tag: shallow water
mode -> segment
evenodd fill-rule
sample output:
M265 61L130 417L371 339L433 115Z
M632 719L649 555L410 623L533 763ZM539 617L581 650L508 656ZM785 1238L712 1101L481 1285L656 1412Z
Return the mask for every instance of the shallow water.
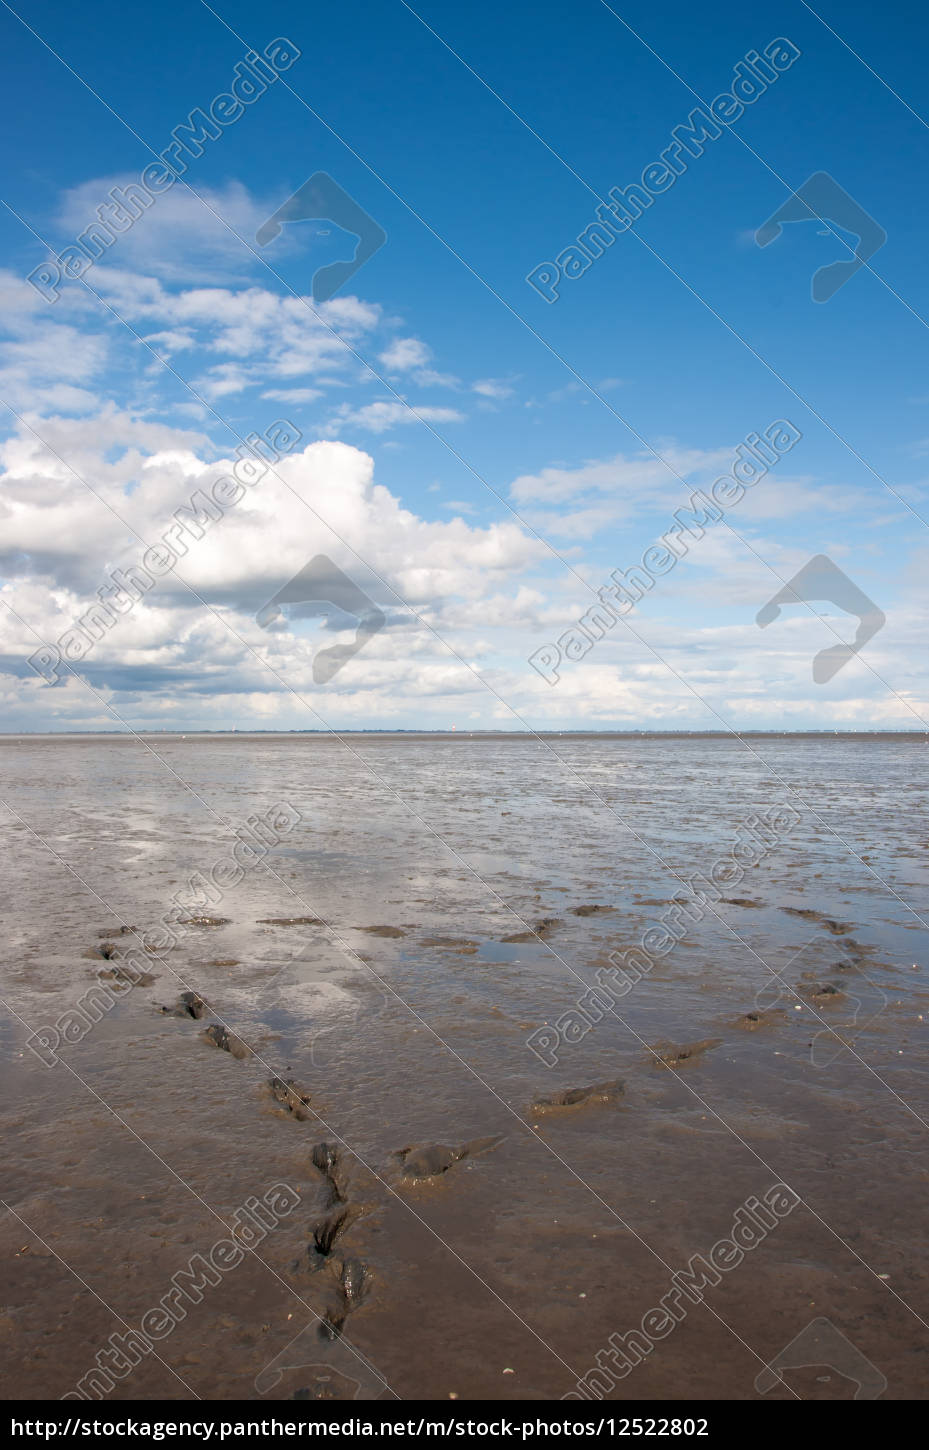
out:
M680 1317L599 1390L610 1398L754 1398L761 1368L820 1317L836 1326L826 1367L800 1355L770 1397L849 1398L867 1361L892 1397L925 1397L929 1270L923 1230L927 1169L927 832L924 737L665 737L169 736L0 739L8 873L0 1050L7 1288L0 1347L9 1394L56 1398L75 1389L112 1336L136 1328L194 1254L208 1254L239 1206L284 1182L301 1201L164 1333L125 1367L94 1383L105 1398L287 1398L297 1392L433 1398L559 1398L592 1370L612 1334L627 1335L672 1287L672 1275L730 1233L738 1208L783 1180L802 1200L712 1285L677 1302ZM614 953L632 950L694 875L729 857L745 821L789 804L797 817L640 979L580 1034L578 1004ZM109 972L151 932L179 894L191 906L190 880L230 854L237 827L283 803L295 824L198 910L226 924L173 927L176 943L145 954L152 981L121 989ZM354 1212L328 1257L306 1253L335 1191L310 1154L322 1139L341 1146L340 1197ZM453 1148L500 1134L502 1141L423 1181L404 1176L399 1149L437 1143ZM530 1107L541 1093L624 1079L622 1099L542 1112ZM296 1080L312 1111L300 1120L267 1089L272 1075ZM241 1060L202 1041L202 1028L220 1021L253 1050ZM189 989L209 1004L202 1021L162 1013ZM363 1292L348 1302L339 1275L354 1258L367 1266ZM318 1317L346 1311L340 1338L321 1338ZM69 1013L101 979L106 1007Z

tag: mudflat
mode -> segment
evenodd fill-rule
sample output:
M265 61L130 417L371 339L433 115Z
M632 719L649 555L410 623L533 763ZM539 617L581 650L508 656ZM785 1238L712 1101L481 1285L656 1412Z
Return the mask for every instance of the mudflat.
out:
M654 1399L849 1398L856 1393L927 1397L929 1254L924 1231L929 1137L926 747L924 736L405 736L0 737L5 863L0 1120L3 1148L1 1364L9 1396L117 1400L211 1398Z

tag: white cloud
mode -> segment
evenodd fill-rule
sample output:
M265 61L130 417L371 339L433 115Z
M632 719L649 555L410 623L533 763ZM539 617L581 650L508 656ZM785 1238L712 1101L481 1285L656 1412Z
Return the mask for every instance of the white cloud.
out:
M417 405L413 408L400 401L380 401L357 408L347 403L340 406L328 423L328 431L334 434L346 426L354 426L373 433L381 433L397 426L414 424L421 420L439 423L464 422L464 415L455 409Z
M490 378L477 381L472 386L472 391L484 397L496 400L503 400L512 396L514 391L513 385L504 380Z
M395 339L386 350L380 354L380 362L392 372L404 372L425 367L431 356L431 352L427 345L416 338L408 337Z

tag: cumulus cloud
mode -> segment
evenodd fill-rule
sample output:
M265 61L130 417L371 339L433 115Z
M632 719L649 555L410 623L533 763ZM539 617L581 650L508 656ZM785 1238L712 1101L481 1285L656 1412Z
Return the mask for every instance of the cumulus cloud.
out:
M430 359L432 353L426 344L416 338L408 337L395 339L388 348L380 354L380 362L392 372L404 372L424 367Z

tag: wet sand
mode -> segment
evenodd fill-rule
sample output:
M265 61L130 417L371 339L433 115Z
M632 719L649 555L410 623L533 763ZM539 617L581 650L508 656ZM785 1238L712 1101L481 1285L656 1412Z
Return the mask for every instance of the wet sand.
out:
M4 1308L0 1314L0 1361L10 1397L130 1399L348 1397L558 1399L594 1370L613 1337L640 1330L637 1363L588 1390L614 1400L760 1399L755 1376L810 1324L825 1317L886 1383L886 1398L924 1398L929 1377L929 1259L924 1232L927 1179L927 836L924 737L550 737L156 737L0 738L8 889L4 912L2 1074ZM729 857L746 821L788 804L798 817L614 1006L581 1032L578 1005L611 961L637 947L693 874ZM692 1260L732 1234L739 1210L781 1182L800 1200L694 1297L677 1294L678 1315L643 1342L640 1326ZM858 1361L841 1347L827 1366L801 1362L769 1390L769 1398L850 1398ZM238 1225L233 1246L214 1257L213 1282L158 1309L194 1256L209 1254ZM112 1337L145 1327L130 1370L113 1357L103 1379L85 1380ZM227 859L239 839L242 876L204 894L188 883Z

